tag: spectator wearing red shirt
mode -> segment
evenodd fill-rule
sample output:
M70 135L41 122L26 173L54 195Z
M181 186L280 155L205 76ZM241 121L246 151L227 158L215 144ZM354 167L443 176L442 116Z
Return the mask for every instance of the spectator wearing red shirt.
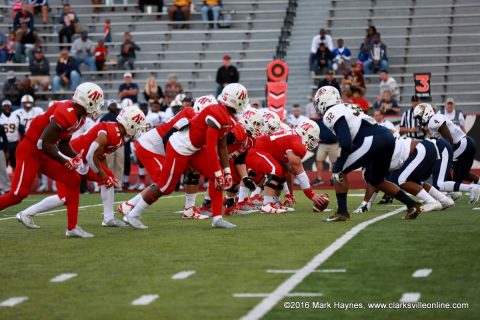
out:
M108 48L104 46L104 40L100 39L96 48L94 52L96 68L99 71L105 70L105 63L108 58L108 54L109 54Z
M361 90L357 88L354 88L352 92L353 94L353 96L349 99L346 100L347 102L355 104L361 108L364 112L366 114L368 114L369 108L370 110L371 105L369 101L362 97L361 92Z

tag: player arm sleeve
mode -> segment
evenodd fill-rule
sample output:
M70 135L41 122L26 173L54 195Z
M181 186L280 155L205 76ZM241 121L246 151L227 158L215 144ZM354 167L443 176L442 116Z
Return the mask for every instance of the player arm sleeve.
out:
M301 158L295 154L291 151L287 151L287 155L290 166L292 173L296 175L296 177L299 181L300 187L304 193L308 197L306 198L313 199L314 193L310 185L309 179L303 167Z
M92 142L87 153L86 158L88 164L92 171L102 178L105 178L105 173L102 168L101 163L102 163L101 158L104 154L104 146L108 143L106 135L101 133L98 136L96 140Z

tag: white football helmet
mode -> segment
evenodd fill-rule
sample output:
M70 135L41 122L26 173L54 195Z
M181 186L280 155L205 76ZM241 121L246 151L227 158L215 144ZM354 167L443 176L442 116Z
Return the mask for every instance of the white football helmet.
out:
M182 101L180 100L174 99L176 100L171 101L170 105L171 109L173 107L182 107L183 105Z
M96 119L101 115L104 104L104 95L103 91L100 86L94 83L90 82L86 82L79 85L76 89L73 97L73 101L78 104L85 108L86 112L91 118Z
M324 114L328 108L334 105L341 103L341 98L339 92L335 87L331 86L324 86L319 88L315 95L314 99L313 104L318 114Z
M174 100L178 100L182 102L184 102L182 101L186 98L186 94L182 93L180 93L176 95Z
M224 105L233 109L236 110L236 113L241 113L245 107L248 102L248 96L247 89L242 85L238 83L231 83L224 87L222 92L218 101Z
M121 110L119 114L116 119L125 129L127 135L131 138L136 137L137 133L141 132L146 126L145 114L137 107L131 106Z
M195 99L195 101L193 107L194 110L197 114L201 112L206 106L214 104L218 104L217 99L212 95L204 95L206 96L201 96Z
M413 117L417 119L421 122L422 125L426 126L433 115L435 115L435 112L433 108L430 104L426 103L421 103L415 107L413 111Z
M264 121L263 130L263 134L265 135L270 134L276 131L280 128L281 124L280 118L279 117L275 112L265 109L260 111L264 114L262 116Z
M32 96L30 95L23 95L21 99L21 103L23 107L29 109L33 107L34 100Z
M133 106L134 104L132 100L128 98L124 98L121 102L119 106L117 105L120 109L127 108Z
M303 142L306 146L308 150L312 151L318 146L320 139L320 129L317 123L309 119L303 121L297 126L295 130L301 137Z
M262 115L257 109L251 108L246 108L242 113L239 118L239 122L243 125L245 129L251 133L254 137L257 137L261 135L263 131L263 119Z
M287 124L283 122L280 124L280 128L279 129L287 130L291 130L292 128Z

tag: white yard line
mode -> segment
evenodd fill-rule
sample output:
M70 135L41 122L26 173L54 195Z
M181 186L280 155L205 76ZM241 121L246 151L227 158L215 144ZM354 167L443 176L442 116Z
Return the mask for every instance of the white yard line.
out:
M151 294L149 295L143 295L131 302L131 305L137 306L140 305L148 305L157 299L158 299L159 295L155 294Z
M417 269L412 275L412 277L416 278L427 277L431 274L432 270L433 269Z
M182 280L187 278L196 273L196 271L194 270L188 270L186 271L182 271L175 274L171 277L171 279L176 280Z
M480 210L480 207L476 207L471 210Z
M233 297L238 298L265 298L269 296L271 294L267 293L235 293L234 292ZM303 292L297 292L293 293L290 293L285 296L288 297L320 297L324 295L321 293L315 293L309 292L311 293Z
M50 282L58 283L59 282L63 282L71 279L77 276L77 274L75 273L63 273L51 279Z
M22 296L24 297L13 297L6 300L0 303L0 307L12 307L25 301L28 300L28 297Z
M408 293L409 292L405 293L404 293L400 299L400 302L406 302L411 303L419 301L421 294L416 292L412 292Z
M279 269L267 269L266 272L269 273L275 273L284 274L295 273L299 271L299 269L290 270L288 269L283 269L285 270ZM318 269L320 270L315 270L312 272L321 273L343 273L348 271L345 269Z
M243 317L241 318L244 320L260 319L276 305L280 301L285 297L310 274L331 257L334 253L340 249L349 241L368 226L397 214L405 210L405 208L403 207L390 212L369 220L360 223L348 231L317 255L303 267L281 284Z
M61 208L63 209L57 209L49 211L36 215L37 216L47 215L51 215L51 213L61 212L66 211L66 208ZM103 206L103 204L93 204L95 205L90 205L80 206L79 209L80 210L89 208L94 207ZM184 197L184 195L174 195L172 196L168 196L162 197L158 200L163 199L176 198L180 197ZM15 216L12 216L8 217L0 218L0 221L15 219ZM114 202L114 204L119 204L123 202L124 201L116 201L118 202Z

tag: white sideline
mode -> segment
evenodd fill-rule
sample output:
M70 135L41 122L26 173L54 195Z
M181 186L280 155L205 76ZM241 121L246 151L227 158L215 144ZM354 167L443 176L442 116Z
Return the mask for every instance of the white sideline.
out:
M0 307L12 307L25 301L28 300L28 297L12 297L0 303Z
M427 277L431 274L432 270L433 269L417 269L412 275L412 277L416 278Z
M63 282L73 278L77 276L77 274L75 273L63 273L51 279L50 282L58 283L59 282Z
M175 274L171 277L171 279L176 280L182 280L187 278L196 273L196 271L194 270L188 270L186 271L182 271Z
M401 302L411 303L419 301L421 294L419 293L413 292L407 293L409 292L405 293L404 293L400 299L400 303Z
M137 300L132 301L131 305L147 305L158 299L159 295L153 294L149 295L143 295L136 299Z
M35 216L50 215L51 215L51 213L66 211L66 208L61 208L63 209L57 209L44 212L37 215ZM89 205L81 206L80 205L79 210L94 207L103 206L103 204L97 204L93 205ZM184 195L174 195L172 196L167 196L159 198L159 200L162 199L176 198L180 197L184 197ZM14 216L9 216L11 217L0 218L0 221L15 219L17 218ZM119 204L123 202L124 201L116 201L118 202L114 202L114 204Z
M368 226L372 224L397 214L405 210L405 206L390 212L369 220L360 223L348 231L317 255L303 267L281 284L243 317L240 319L247 320L260 319L276 305L280 301L285 297L310 274L331 257L334 253L340 249L349 241Z

